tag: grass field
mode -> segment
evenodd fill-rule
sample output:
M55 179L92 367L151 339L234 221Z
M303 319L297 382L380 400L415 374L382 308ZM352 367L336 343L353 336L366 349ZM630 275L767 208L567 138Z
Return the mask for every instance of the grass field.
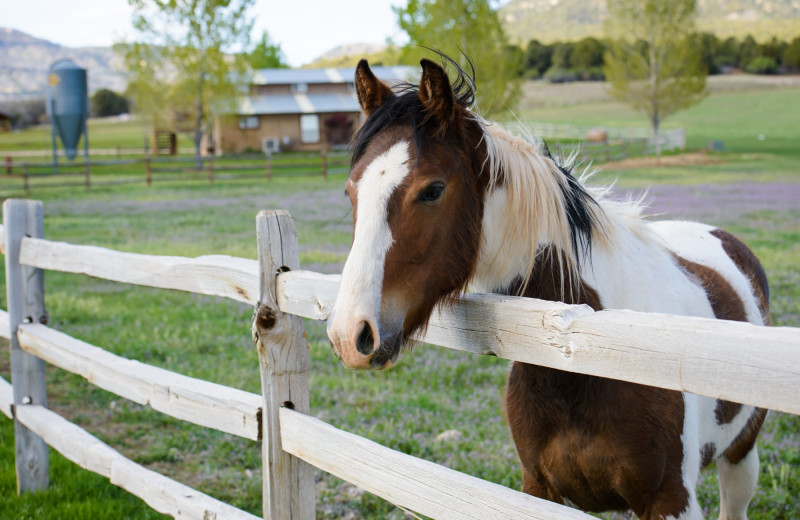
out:
M91 149L114 149L118 146L122 148L143 148L145 138L149 138L148 128L135 118L125 121L121 121L114 118L90 118L88 122L89 144ZM0 134L0 154L5 151L51 150L51 127L47 125L42 125L20 132L13 132L6 134ZM181 141L180 146L191 146L191 140ZM78 144L81 154L83 149L83 139Z
M800 89L749 90L715 93L698 106L681 114L692 144L701 148L709 138L725 140L727 151L696 162L613 165L596 177L597 182L616 180L621 191L652 187L654 213L669 211L673 216L701 219L726 228L743 238L763 261L771 283L774 324L800 326L800 160L800 105L788 101L800 97ZM347 200L342 194L343 174L324 182L317 179L277 179L271 183L240 181L140 186L41 190L30 195L45 202L45 237L136 252L190 256L213 253L255 258L255 214L262 208L288 208L298 224L301 267L323 272L339 272L350 245L351 221ZM389 373L353 373L344 369L332 358L322 323L306 321L311 352L311 409L315 416L386 445L513 488L521 486L517 458L502 415L502 395L508 362L422 345ZM53 327L122 355L186 374L259 393L258 361L248 332L252 308L220 299L123 285L74 275L46 273L46 300ZM77 377L48 367L48 395L52 407L135 460L251 512L260 513L261 486L259 444L184 424L92 387ZM17 499L13 469L13 426L0 417L0 519L87 519L160 518L140 501L52 453L52 490ZM800 519L800 417L773 413L759 442L762 464L758 494L750 509L751 520ZM377 519L407 518L403 511L350 485L317 472L318 518ZM615 124L639 123L612 102L601 101L541 108L532 114L540 120L592 124L616 113ZM710 518L719 514L715 471L708 470L699 496ZM8 378L8 359L0 356L0 374ZM765 140L750 139L749 128L766 134ZM0 285L0 307L5 308L5 284Z

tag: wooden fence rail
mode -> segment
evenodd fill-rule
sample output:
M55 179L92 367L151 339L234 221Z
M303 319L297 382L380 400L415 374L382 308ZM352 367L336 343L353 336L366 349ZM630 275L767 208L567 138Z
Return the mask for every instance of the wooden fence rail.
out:
M112 483L143 499L147 504L158 512L182 519L211 520L223 519L242 520L256 520L258 517L238 509L155 472L138 465L84 430L57 414L40 405L13 406L13 390L11 385L0 377L0 411L36 434L65 457L83 468L108 478Z
M79 375L96 386L141 405L145 405L178 419L253 440L259 440L261 432L261 396L198 379L185 376L170 371L118 356L40 324L19 325L17 336L22 350L60 368Z
M212 183L216 180L261 179L271 180L275 177L320 175L325 180L329 173L346 172L349 156L346 152L329 152L324 150L317 154L298 154L268 157L260 156L207 156L200 159L199 166L195 157L153 157L146 155L141 158L127 158L112 160L81 160L59 163L57 167L51 162L7 162L3 168L4 173L1 177L19 184L0 186L0 190L25 190L56 187L99 186L140 183L150 186L155 182L173 182L207 180ZM105 168L101 173L93 168ZM121 167L115 172L111 167Z
M590 519L578 511L531 497L390 449L328 425L308 415L308 354L301 317L326 320L338 290L339 277L298 270L297 235L287 212L262 212L257 219L259 261L213 255L191 258L124 253L93 246L83 246L43 240L40 233L20 232L41 219L41 203L11 200L4 203L4 220L14 214L31 216L31 225L6 220L0 249L7 255L7 283L27 269L25 279L33 281L41 268L76 273L122 282L220 296L256 305L253 332L259 354L263 394L259 396L190 378L114 355L53 330L34 320L13 319L10 313L0 315L0 334L13 340L21 354L77 373L103 388L176 417L252 439L263 438L264 518L314 519L315 492L311 465L332 473L394 503L434 518ZM746 323L611 310L594 312L590 307L495 295L465 294L453 305L435 311L425 335L415 338L432 344L583 373L690 392L800 414L800 328L756 327ZM224 510L213 499L138 466L46 409L45 404L23 399L28 395L0 383L0 408L25 430L85 467L140 496L155 508L179 518L248 518L246 513ZM99 459L92 457L85 446L98 446ZM69 435L51 431L51 422ZM8 305L22 305L15 298ZM12 363L12 377L19 377Z

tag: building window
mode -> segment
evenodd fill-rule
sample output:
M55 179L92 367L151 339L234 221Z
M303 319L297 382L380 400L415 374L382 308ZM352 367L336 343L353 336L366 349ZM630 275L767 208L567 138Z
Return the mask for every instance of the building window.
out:
M316 143L320 141L320 133L319 116L315 114L300 115L301 135L301 142L306 143Z
M255 129L259 128L259 120L258 116L247 116L243 117L240 117L239 122L239 128L243 130L251 129Z
M292 92L297 93L304 94L308 92L308 84L306 83L298 83L292 85Z

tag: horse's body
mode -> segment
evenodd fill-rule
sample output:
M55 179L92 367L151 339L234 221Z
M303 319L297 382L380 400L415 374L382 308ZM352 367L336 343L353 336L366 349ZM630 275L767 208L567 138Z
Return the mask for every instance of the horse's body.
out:
M513 136L466 110L472 93L462 74L454 92L442 68L424 59L421 86L397 95L375 79L364 61L357 67L356 86L367 120L354 141L353 166L347 188L354 208L354 243L342 275L341 289L327 329L336 353L351 368L384 368L394 363L407 337L426 325L434 306L469 285L473 290L588 304L595 309L613 308L768 323L768 290L763 270L750 250L728 233L702 224L683 222L645 222L637 204L610 201L604 191L585 188L543 148ZM720 478L722 519L746 518L746 508L754 492L759 467L755 441L766 411L690 394L566 372L515 362L510 371L506 396L506 414L523 467L523 491L557 502L569 501L586 510L631 509L641 518L703 518L694 493L701 469L716 459Z

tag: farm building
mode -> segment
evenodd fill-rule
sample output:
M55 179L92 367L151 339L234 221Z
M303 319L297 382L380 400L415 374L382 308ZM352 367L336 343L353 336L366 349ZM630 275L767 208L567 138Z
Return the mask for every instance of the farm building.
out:
M261 69L253 73L248 95L239 104L236 113L217 119L214 132L215 148L218 153L231 152L260 151L264 145L275 151L284 150L305 150L310 151L346 145L360 122L361 114L354 87L354 68L329 68L325 69ZM415 74L413 67L372 67L377 77L391 85L407 81Z

